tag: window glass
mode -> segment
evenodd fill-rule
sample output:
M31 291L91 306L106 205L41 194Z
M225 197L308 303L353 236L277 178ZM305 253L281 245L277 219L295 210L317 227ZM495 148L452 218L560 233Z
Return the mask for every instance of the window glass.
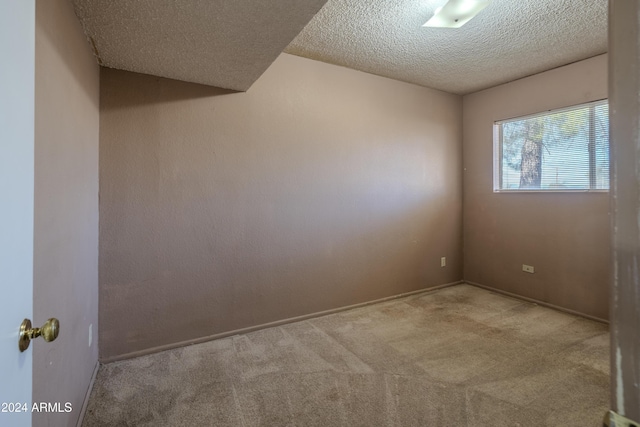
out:
M541 191L607 190L609 186L609 158L608 105L606 101L597 102L531 116L495 122L495 143L496 169L494 173L494 191Z

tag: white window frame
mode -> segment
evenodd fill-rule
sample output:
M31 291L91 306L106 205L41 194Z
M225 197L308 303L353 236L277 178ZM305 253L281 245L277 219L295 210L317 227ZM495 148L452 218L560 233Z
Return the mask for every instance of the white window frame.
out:
M611 189L518 189L501 189L503 156L502 147L502 124L506 122L529 119L562 112L583 108L589 106L596 106L608 103L608 98L598 100L540 112L522 116L517 116L494 121L493 128L493 192L496 193L608 193ZM609 147L609 156L610 154L610 145ZM611 183L609 179L609 188Z

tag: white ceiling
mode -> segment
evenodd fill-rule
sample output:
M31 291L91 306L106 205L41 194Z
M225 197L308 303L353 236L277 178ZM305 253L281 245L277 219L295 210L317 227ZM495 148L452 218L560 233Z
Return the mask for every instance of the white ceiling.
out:
M472 20L459 29L421 27L446 0L76 0L72 0L78 16L101 65L109 67L236 90L247 90L269 66L283 50L289 53L458 94L473 92L603 53L607 51L607 0L494 0Z
M607 0L494 0L472 20L459 29L421 27L445 0L330 0L285 50L289 53L458 94L466 94L607 52Z
M270 65L324 4L327 0L271 0L267 1L245 0L72 0L78 17L91 44L99 64L109 67L236 90L247 90L251 85Z

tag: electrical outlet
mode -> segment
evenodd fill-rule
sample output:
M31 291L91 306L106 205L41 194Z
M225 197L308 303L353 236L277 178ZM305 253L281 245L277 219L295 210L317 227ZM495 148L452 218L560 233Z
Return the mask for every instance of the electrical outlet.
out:
M534 267L529 265L523 264L522 267L522 271L530 273L534 273Z
M620 415L613 411L609 411L605 416L605 420L604 425L608 426L617 427L634 427L638 425L638 423Z
M441 267L445 267L446 265L446 257L441 257Z

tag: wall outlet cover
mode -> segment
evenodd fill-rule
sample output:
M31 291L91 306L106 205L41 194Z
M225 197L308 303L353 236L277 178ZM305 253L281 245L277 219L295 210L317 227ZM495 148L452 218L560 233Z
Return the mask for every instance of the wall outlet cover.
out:
M606 415L604 421L604 425L608 427L634 427L640 425L640 423L638 423L625 417L620 415L613 411L609 411Z
M522 267L522 271L530 273L534 273L534 267L529 265L523 264Z

